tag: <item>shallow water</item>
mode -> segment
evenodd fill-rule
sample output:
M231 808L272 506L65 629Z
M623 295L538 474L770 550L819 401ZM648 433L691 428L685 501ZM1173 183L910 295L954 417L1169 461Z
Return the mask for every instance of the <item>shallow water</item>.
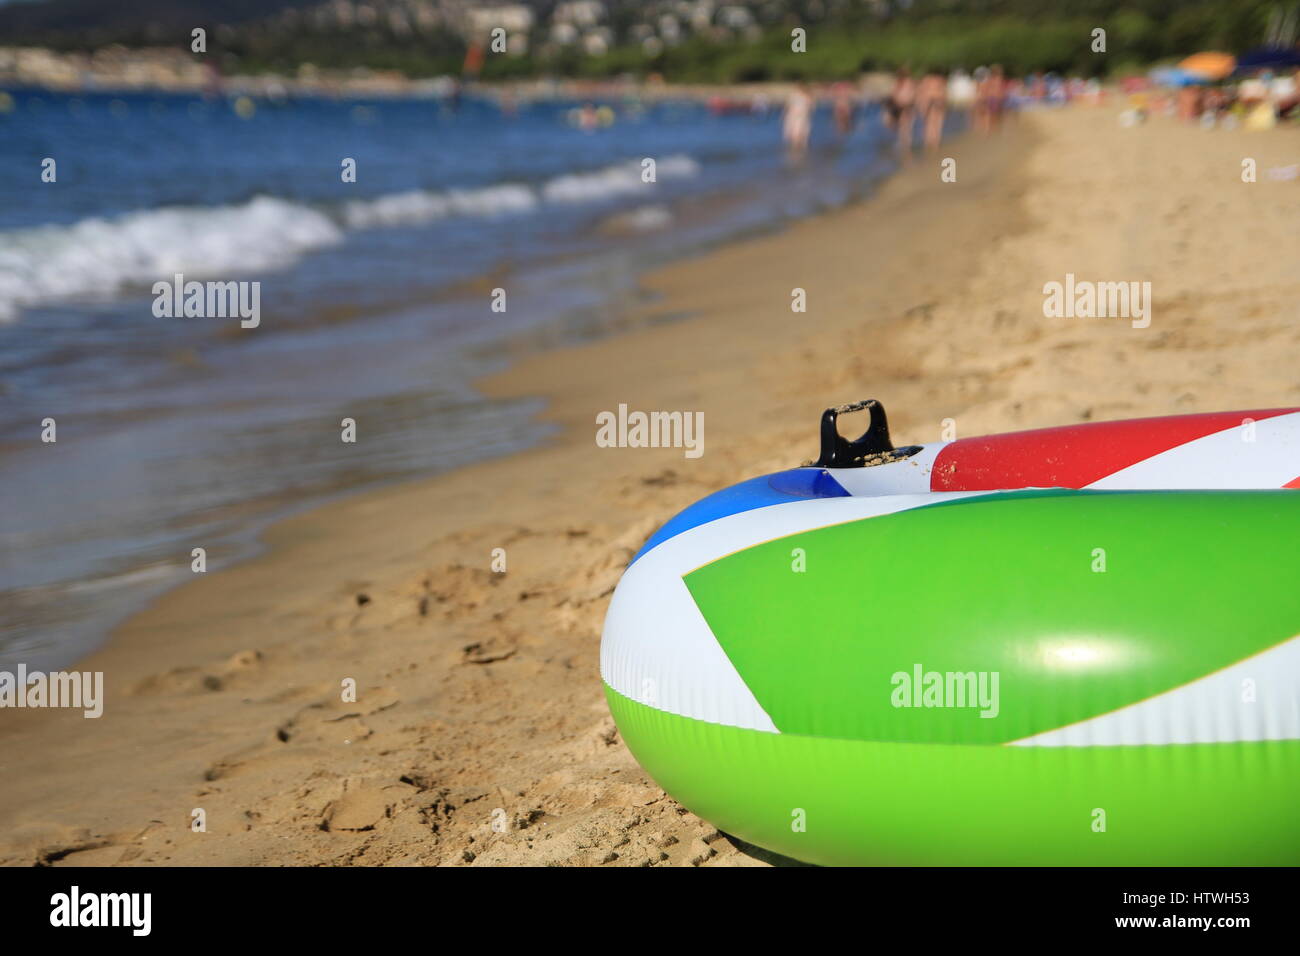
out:
M451 468L532 444L545 434L533 421L536 401L487 401L469 383L501 362L508 337L540 347L602 334L640 297L637 276L667 259L856 199L893 168L875 117L866 115L851 139L838 144L821 116L809 158L792 168L779 150L779 116L713 116L699 104L617 104L612 126L585 133L568 122L573 104L531 104L507 115L489 102L302 100L258 103L246 119L223 97L14 92L14 110L0 115L0 488L0 664L62 665L81 655L139 602L190 575L191 549L204 547L210 571L251 552L254 531L270 517L358 486ZM186 279L260 282L260 325L245 330L236 318L159 318L150 286L179 273ZM339 440L343 418L357 421L357 443ZM492 289L507 290L506 312L490 310ZM642 182L643 158L656 159L657 182ZM341 181L341 162L356 159L356 183ZM41 162L57 162L57 182L41 182ZM57 442L41 442L45 418L57 422Z

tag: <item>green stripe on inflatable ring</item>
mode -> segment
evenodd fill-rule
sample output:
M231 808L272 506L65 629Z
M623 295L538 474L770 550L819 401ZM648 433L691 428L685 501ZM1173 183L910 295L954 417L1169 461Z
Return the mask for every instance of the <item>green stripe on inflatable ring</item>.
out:
M820 864L995 865L1290 865L1300 864L1300 814L1295 813L1295 796L1300 790L1300 741L1121 747L1014 747L884 743L769 733L714 724L666 713L628 699L605 686L610 709L631 752L657 782L685 806L729 834L796 859Z
M782 732L863 740L971 744L1005 743L1098 716L1187 684L1300 634L1300 495L1292 491L1227 492L1083 492L981 496L948 506L932 506L803 532L736 552L685 575L684 581L716 639L763 709ZM898 706L899 674L997 674L999 701L996 716L985 718L975 706Z

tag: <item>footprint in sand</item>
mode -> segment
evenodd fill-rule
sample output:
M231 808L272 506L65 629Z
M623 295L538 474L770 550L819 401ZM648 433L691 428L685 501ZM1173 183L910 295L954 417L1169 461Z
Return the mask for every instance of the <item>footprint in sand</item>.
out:
M221 661L207 666L184 666L146 677L132 685L127 691L127 696L142 696L176 694L191 694L229 690L238 687L261 668L264 660L262 653L254 648L240 651Z

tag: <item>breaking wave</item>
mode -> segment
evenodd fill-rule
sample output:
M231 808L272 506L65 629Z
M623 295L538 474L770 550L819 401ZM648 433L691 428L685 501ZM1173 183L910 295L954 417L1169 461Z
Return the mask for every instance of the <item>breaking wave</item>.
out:
M71 225L55 225L0 231L0 321L13 321L23 308L72 299L109 299L133 287L146 286L179 272L195 278L240 275L286 268L312 251L342 242L348 230L420 225L455 217L488 217L531 213L548 204L592 203L632 196L647 190L640 161L630 161L595 170L562 175L536 186L505 182L475 189L415 190L350 201L333 208L265 196L238 205L171 207L86 219ZM657 161L656 179L690 178L699 172L696 160L677 154Z

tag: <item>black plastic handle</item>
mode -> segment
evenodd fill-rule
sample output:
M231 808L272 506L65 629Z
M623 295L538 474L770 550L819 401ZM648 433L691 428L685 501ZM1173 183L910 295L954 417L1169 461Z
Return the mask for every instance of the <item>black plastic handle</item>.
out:
M868 399L827 409L822 413L820 431L821 451L816 466L830 468L866 467L906 458L920 451L922 446L907 446L895 449L891 442L885 409L878 400ZM838 432L837 420L840 415L863 410L870 410L870 426L857 440L849 441Z

